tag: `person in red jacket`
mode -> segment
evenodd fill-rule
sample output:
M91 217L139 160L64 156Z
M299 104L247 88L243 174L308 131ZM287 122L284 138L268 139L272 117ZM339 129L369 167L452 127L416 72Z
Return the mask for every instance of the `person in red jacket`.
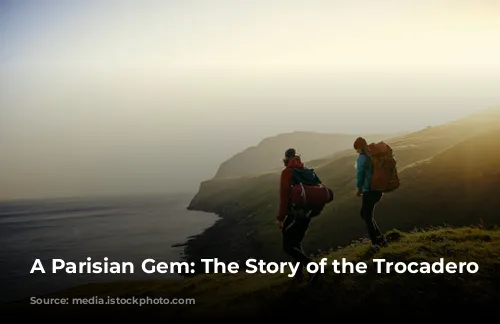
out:
M291 148L285 151L285 157L283 160L285 167L281 173L279 198L279 209L276 221L277 227L282 231L283 241L283 251L301 265L295 277L300 283L304 278L303 270L312 259L305 254L302 248L302 242L309 227L311 218L321 213L322 209L317 210L305 209L294 209L289 203L290 192L292 185L293 168L304 168L305 166L295 149ZM310 283L317 277L313 274L309 279Z

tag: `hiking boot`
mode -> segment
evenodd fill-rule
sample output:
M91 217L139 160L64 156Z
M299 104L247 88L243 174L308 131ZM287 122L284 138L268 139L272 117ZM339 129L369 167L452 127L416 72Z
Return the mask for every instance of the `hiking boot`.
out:
M386 238L382 236L382 237L378 239L376 244L381 247L387 247L388 243Z
M378 247L386 247L388 246L388 242L386 238L384 237L386 236L381 236L377 238L376 243L373 244L380 246Z

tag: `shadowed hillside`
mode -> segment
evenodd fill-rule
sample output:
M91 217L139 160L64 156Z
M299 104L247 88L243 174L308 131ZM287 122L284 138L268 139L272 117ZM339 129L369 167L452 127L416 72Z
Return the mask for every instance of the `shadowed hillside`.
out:
M351 147L353 135L343 134L327 134L311 132L293 132L267 138L263 140L256 146L250 147L239 153L223 163L222 163L215 176L215 178L239 177L279 169L282 165L281 159L285 150L289 147L293 147L308 160L317 159ZM380 140L384 140L400 134L367 134L366 136Z
M386 141L394 147L399 166L402 186L398 191L386 195L377 210L377 220L383 229L392 228L406 230L416 227L446 223L456 225L476 224L481 221L496 223L500 221L498 200L492 195L499 183L500 147L500 109L491 109L479 114L438 127L431 127ZM220 221L201 235L191 240L187 247L187 255L196 258L203 256L225 259L256 257L271 259L285 259L281 246L281 236L274 223L277 212L279 171L260 175L234 179L216 179L202 183L189 208L215 212L223 216ZM355 185L355 152L349 150L335 154L331 159L321 159L312 163L322 180L336 191L336 200L326 208L322 215L313 222L303 246L313 253L348 243L353 239L366 235L364 225L359 216L360 199L354 195Z
M281 321L307 318L324 319L365 319L382 318L394 323L394 319L407 318L422 321L437 319L457 320L472 319L477 320L478 314L485 314L491 321L500 317L494 310L500 297L500 283L498 273L500 269L500 233L497 229L465 228L445 228L407 233L392 231L387 235L391 244L374 255L364 242L356 242L338 251L320 256L329 259L324 274L315 286L298 285L284 274L232 274L202 275L181 281L117 282L89 284L43 297L83 298L100 297L105 299L109 298L188 298L192 302L188 305L89 305L85 306L59 305L28 306L29 300L6 305L3 311L4 319L13 316L17 322L24 317L35 319L42 315L46 319L76 318L83 320L125 319L130 320L164 320L178 322L218 320L267 320L277 318ZM400 274L396 272L377 274L372 258L385 259L390 262L436 262L443 258L444 264L451 262L476 262L480 268L477 273ZM334 274L330 262L343 259L353 262L365 262L369 265L366 274Z

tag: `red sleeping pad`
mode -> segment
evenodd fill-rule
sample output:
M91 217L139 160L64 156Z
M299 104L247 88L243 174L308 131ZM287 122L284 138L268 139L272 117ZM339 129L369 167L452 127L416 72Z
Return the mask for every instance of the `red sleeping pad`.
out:
M299 184L292 187L291 194L290 198L292 203L297 206L308 207L323 206L334 200L334 195L333 191L329 188L325 186L311 186Z

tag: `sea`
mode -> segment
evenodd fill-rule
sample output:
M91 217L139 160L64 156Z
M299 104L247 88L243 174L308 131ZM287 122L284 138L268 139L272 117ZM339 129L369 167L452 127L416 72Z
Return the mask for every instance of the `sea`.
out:
M142 261L149 258L164 262L184 261L184 244L191 237L201 233L219 220L216 214L186 210L193 194L170 194L168 195L154 195L111 197L73 198L6 201L0 202L0 302L10 302L59 291L86 283L124 280L175 279L183 279L179 274L145 274L141 269ZM109 261L132 262L135 266L135 274L77 274L51 273L51 260L56 258L69 262L85 262L89 256L94 261L103 261L106 256ZM36 259L40 259L47 273L30 273Z

